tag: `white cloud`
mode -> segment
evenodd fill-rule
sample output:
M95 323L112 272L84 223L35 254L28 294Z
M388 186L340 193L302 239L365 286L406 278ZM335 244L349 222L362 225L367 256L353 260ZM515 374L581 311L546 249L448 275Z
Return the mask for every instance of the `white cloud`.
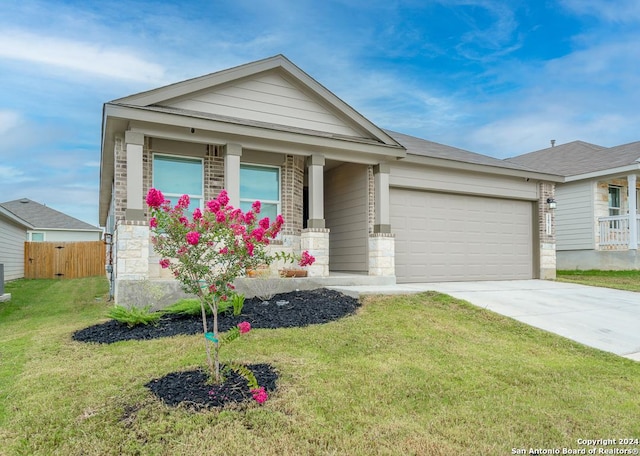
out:
M163 80L165 71L162 66L145 60L129 50L122 48L111 48L102 44L76 41L52 36L44 36L17 30L5 30L0 36L0 58L30 62L95 75L102 77L150 83L157 83Z
M618 22L623 23L634 22L640 20L640 3L636 0L618 0L614 1L598 0L561 0L561 5L570 11L576 14L592 15L600 19L604 19L610 22Z
M6 110L0 110L0 135L2 135L9 132L19 125L21 121L21 116L17 112Z
M13 184L26 182L38 180L34 177L28 176L21 170L17 168L12 166L0 165L0 180L4 185L9 184Z

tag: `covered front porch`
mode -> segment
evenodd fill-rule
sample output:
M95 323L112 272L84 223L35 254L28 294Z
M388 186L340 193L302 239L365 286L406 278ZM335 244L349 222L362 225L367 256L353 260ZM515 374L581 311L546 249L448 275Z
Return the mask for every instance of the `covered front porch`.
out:
M597 243L599 250L637 250L640 242L640 220L638 195L640 191L637 186L638 182L636 173L632 173L623 178L612 179L599 183L598 190L601 196L600 200L605 202L605 187L607 208L601 206L596 208L597 216L606 212L606 216L597 217L597 228L598 232Z

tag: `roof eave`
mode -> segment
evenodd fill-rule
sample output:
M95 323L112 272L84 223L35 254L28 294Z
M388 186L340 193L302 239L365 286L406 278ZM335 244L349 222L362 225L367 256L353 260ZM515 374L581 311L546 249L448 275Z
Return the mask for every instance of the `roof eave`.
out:
M635 164L626 165L614 168L612 168L574 175L565 177L565 182L570 182L601 177L613 176L625 173L631 173L636 172L640 170L640 163L633 163Z
M479 164L450 159L446 159L433 157L428 157L411 154L407 154L407 157L400 161L452 169L471 171L497 175L519 177L557 183L564 182L564 177L559 175L544 173L532 170L524 170L495 166L484 164Z

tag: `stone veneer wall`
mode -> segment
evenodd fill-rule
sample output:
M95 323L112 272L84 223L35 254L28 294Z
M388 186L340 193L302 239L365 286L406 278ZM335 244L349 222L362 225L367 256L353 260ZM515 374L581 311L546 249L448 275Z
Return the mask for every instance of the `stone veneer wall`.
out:
M390 233L373 233L369 235L369 269L368 274L371 276L379 276L390 277L395 276L395 235Z
M555 279L556 275L556 254L555 221L555 209L550 209L546 199L555 197L555 183L541 182L539 186L538 214L539 260L540 267L539 272L540 279Z

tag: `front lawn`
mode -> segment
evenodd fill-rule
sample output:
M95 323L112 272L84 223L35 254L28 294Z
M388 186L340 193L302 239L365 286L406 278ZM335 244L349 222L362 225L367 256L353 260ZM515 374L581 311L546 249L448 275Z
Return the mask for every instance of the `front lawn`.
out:
M640 292L640 270L613 271L591 270L557 270L557 280L560 281L602 287L612 288L624 290Z
M13 294L12 302L0 304L0 454L49 455L213 455L232 454L287 455L407 455L505 455L524 448L584 448L576 439L640 437L640 363L592 349L437 293L367 298L356 314L327 324L291 329L257 329L225 348L222 357L249 363L270 363L279 372L278 389L262 406L253 401L220 410L198 412L165 406L144 387L145 383L175 371L190 369L204 364L202 336L177 336L170 338L99 345L72 341L72 332L101 321L110 305L104 298L108 287L102 278L70 280L21 280L8 284L7 291Z

